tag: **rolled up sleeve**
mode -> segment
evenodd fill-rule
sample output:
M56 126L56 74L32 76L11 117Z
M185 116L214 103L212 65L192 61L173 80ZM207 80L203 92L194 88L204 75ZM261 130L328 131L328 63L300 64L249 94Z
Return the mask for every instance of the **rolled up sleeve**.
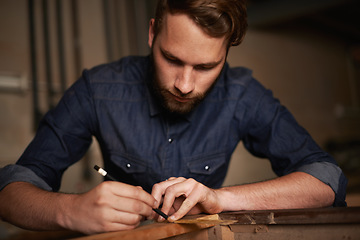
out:
M52 188L41 178L28 168L24 167L24 166L12 164L13 165L8 165L0 169L0 191L9 184L15 182L27 182L32 184L40 188L48 191L52 191Z
M297 171L304 172L311 175L326 184L330 186L335 193L335 200L332 206L337 207L346 206L346 200L345 202L346 195L345 188L346 190L347 180L339 166L329 162L315 162L310 164L304 165L298 168Z

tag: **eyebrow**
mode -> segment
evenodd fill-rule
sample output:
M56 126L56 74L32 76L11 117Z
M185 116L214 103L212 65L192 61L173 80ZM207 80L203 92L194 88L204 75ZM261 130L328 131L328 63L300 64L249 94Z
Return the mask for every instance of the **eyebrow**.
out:
M164 57L177 62L181 64L184 64L184 61L179 58L175 56L171 53L168 51L161 48L159 49ZM216 61L204 63L195 64L194 67L200 67L198 66L210 68L215 67L221 63L223 59L222 57L219 61Z

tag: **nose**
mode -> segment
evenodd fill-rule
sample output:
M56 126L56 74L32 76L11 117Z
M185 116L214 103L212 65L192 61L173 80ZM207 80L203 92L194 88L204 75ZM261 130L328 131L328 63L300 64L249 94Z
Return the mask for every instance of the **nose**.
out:
M193 71L192 67L188 66L184 66L180 72L179 72L175 81L175 88L181 92L181 94L188 94L192 92L194 90L195 86L194 80Z

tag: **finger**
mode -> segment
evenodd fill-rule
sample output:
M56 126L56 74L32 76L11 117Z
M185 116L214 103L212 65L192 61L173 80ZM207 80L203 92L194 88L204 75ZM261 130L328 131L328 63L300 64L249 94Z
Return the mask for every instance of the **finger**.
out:
M196 182L190 179L187 179L187 180L174 184L168 187L165 192L162 210L167 215L169 211L173 205L176 198L182 196L183 194L186 198L189 195L194 187L194 184L196 184Z
M113 195L111 199L113 208L118 211L130 213L139 215L147 217L152 215L152 206L150 206L142 201L136 199L125 197L121 197L117 195Z
M154 185L152 189L151 195L156 199L158 205L154 207L157 208L158 208L162 201L162 197L165 193L165 192L168 187L178 183L181 182L185 181L185 178L179 177L181 178L177 178L171 177L173 178L170 178L166 181L161 182Z
M116 211L112 216L112 217L110 220L110 222L123 224L125 225L132 226L138 226L143 218L140 214L132 213L121 211Z
M186 198L181 196L177 198L176 198L173 204L172 208L169 213L169 216L173 215L175 212L179 210L183 202ZM192 215L199 214L203 212L205 212L204 211L199 204L199 201L187 214L188 216L188 214Z
M99 228L97 232L109 232L113 231L130 230L135 228L140 225L140 218L136 216L127 215L129 216L122 215L124 216L119 216L119 218L112 221L109 221L99 224Z
M132 229L139 225L142 218L139 214L135 214L116 210L110 207L97 208L93 209L94 213L92 220L87 221L87 225L88 229L92 229L92 231L99 232L117 231L122 230Z
M198 203L200 195L199 197L199 195L195 193L191 193L183 202L178 210L172 215L168 218L168 221L172 222L177 220L181 218L191 211L196 205Z
M128 225L120 223L116 223L116 222L114 223L108 223L110 224L106 226L102 232L111 232L116 231L131 230L135 228L140 225L140 222L135 225Z
M138 200L143 202L145 203L152 208L155 206L155 201L154 197L145 191L140 187L138 186L134 186L118 182L113 182L109 181L109 187L111 192L116 195L120 197L125 197Z
M88 223L87 226L86 230L84 230L82 231L86 234L95 234L105 232L109 232L127 230L131 230L137 227L141 223L139 223L135 225L128 225L120 223L114 222L108 222L104 224L99 224L95 225L95 224Z

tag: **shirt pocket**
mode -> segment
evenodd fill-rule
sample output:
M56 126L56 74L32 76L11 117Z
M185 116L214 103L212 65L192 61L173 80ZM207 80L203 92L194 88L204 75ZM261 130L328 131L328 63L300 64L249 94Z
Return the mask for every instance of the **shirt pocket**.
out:
M226 175L228 165L228 161L226 161L226 153L219 153L217 154L213 154L199 157L191 160L187 162L187 166L189 173L189 177L193 178L200 182L209 187L216 188L220 187L222 184Z
M112 160L107 164L111 167L107 170L115 172L113 175L118 181L135 186L142 186L145 191L151 192L152 186L154 183L149 176L147 162L133 156L126 154L117 153L113 153L110 158Z
M144 173L147 169L147 164L143 160L136 158L132 156L126 155L127 156L117 153L116 154L112 154L111 159L114 164L121 168L121 170L127 174L129 174Z

